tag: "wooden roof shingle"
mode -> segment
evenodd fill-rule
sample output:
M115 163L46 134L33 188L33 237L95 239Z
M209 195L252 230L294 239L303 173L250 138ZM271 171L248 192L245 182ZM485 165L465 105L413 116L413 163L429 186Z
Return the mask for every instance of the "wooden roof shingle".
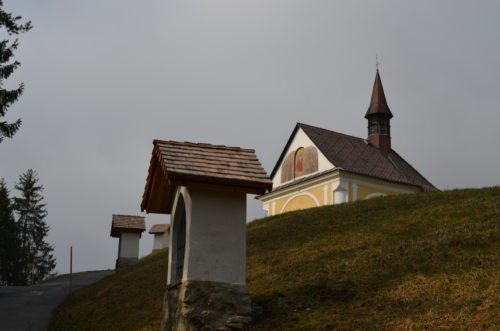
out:
M187 186L200 185L223 188L247 193L262 194L272 188L272 182L259 161L254 150L225 146L199 143L153 140L154 145L141 206L142 211L162 213L169 213L171 208L170 203L175 186L183 185Z
M113 214L112 216L111 237L119 237L120 232L137 232L141 233L145 231L145 217L140 216L128 215Z

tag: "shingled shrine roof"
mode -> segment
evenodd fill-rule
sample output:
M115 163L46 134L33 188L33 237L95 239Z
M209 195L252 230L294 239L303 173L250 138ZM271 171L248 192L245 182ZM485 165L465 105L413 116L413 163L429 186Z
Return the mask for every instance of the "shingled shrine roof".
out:
M111 237L119 237L120 232L137 232L141 233L145 231L145 217L140 216L126 215L120 215L114 214L112 216Z
M150 234L161 234L166 232L169 230L170 226L169 224L154 224L149 231Z
M386 157L378 148L371 145L364 139L339 133L325 129L300 123L297 123L296 127L271 174L271 178L275 174L297 130L301 128L316 146L336 168L331 170L339 170L398 183L416 186L420 187L424 191L436 191L437 189L426 179L397 153L392 149ZM285 188L285 186L280 186L275 189ZM286 186L295 184L293 182Z
M141 207L142 211L157 213L170 213L174 187L181 185L195 187L208 187L255 194L262 194L271 189L272 183L255 154L254 150L228 146L183 142L154 140L154 146Z

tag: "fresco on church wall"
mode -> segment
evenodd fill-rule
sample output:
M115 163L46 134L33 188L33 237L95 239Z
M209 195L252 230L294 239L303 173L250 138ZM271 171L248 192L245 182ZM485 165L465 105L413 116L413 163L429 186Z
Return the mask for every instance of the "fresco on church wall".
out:
M295 157L294 178L302 176L306 174L305 164L305 155L304 148L300 148L296 150L295 155Z
M318 171L318 154L317 150L314 146L310 146L305 148L299 148L296 150L289 153L285 158L282 165L281 174L281 183L286 182L298 177L300 177Z
M290 152L285 158L282 165L281 172L281 183L286 182L293 179L294 173L294 156L295 152Z

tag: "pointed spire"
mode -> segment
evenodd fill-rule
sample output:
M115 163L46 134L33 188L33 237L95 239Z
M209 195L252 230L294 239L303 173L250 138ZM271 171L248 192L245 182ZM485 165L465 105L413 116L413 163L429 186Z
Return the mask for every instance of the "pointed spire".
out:
M391 119L393 116L391 112L387 103L379 72L378 67L378 62L377 64L377 69L373 89L370 105L365 115L365 118L368 118L369 115L380 114L384 114L389 116Z

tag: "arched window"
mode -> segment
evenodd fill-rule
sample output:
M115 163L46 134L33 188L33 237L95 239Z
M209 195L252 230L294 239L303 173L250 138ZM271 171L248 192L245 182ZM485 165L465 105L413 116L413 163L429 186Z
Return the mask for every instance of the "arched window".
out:
M182 282L183 273L184 269L184 262L186 239L186 210L183 195L179 194L173 222L173 241L172 246L173 252L172 256L173 260L171 272L172 272L171 280L172 280L171 284L174 285Z

